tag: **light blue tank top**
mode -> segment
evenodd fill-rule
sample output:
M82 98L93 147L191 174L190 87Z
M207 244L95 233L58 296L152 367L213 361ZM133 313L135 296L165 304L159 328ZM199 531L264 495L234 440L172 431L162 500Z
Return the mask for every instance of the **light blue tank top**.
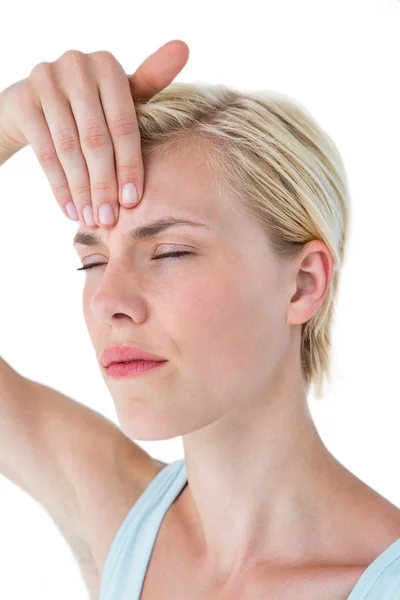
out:
M187 483L185 458L177 460L163 468L155 477L136 502L122 523L112 543L103 570L99 600L140 600L141 593L146 571L161 522L168 509ZM360 577L347 600L400 600L400 539L398 539L373 561Z

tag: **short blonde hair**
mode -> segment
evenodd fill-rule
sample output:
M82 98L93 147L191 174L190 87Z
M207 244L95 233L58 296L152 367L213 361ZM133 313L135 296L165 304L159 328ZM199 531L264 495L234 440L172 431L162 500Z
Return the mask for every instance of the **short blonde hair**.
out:
M305 244L315 239L322 240L330 250L335 268L328 291L321 306L309 320L302 324L301 345L301 369L306 390L313 384L316 398L322 398L324 377L330 380L331 329L338 289L339 274L345 257L349 229L350 207L347 176L339 151L331 139L306 110L287 96L269 91L242 92L231 86L174 82L147 101L134 101L140 131L143 157L153 153L162 153L176 147L182 149L194 140L202 144L204 161L264 228L269 242L278 262L296 257Z

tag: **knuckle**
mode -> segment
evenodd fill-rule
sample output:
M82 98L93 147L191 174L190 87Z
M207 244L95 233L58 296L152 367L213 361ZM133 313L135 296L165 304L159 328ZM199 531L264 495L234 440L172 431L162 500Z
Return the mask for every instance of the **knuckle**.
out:
M110 145L110 139L109 135L102 125L98 124L90 124L85 127L82 134L82 138L84 143L87 148L94 149L103 148Z
M53 67L52 63L46 62L42 62L35 66L29 75L27 83L32 92L35 90L36 96L41 96L45 90L48 93L53 93L57 88L57 84Z
M92 190L95 192L104 192L108 193L109 192L115 194L117 193L117 185L115 180L111 182L110 180L106 181L98 180L98 181L92 183Z
M57 135L57 147L60 153L64 155L75 154L79 148L79 142L75 135L71 131L67 129L68 130L61 130Z
M84 59L85 55L84 53L78 50L74 49L69 49L61 55L61 56L58 60L69 63L73 64L77 64L81 63Z
M132 134L138 131L137 121L129 115L125 113L119 115L112 120L109 126L110 133L114 137L121 137Z
M51 167L58 165L58 158L57 154L53 145L45 145L40 148L37 153L38 160L42 166L46 168Z
M140 175L144 170L138 166L130 164L128 165L118 165L118 172L119 178L121 182L126 182L139 181Z
M108 64L115 64L116 60L113 54L110 52L106 50L102 50L91 53L91 57L98 61L102 62L107 65Z
M70 196L70 189L67 181L63 181L65 182L58 184L60 185L53 185L52 189L55 196L55 197L64 198L66 194L67 195Z
M83 198L87 199L85 198L91 195L91 190L90 183L87 181L83 183L79 183L73 186L72 193L74 198Z
M38 81L43 82L49 80L52 76L52 68L51 63L44 61L39 63L33 67L29 74L29 79Z
M124 70L122 66L116 58L111 52L105 50L101 50L91 54L92 59L98 68L106 73L114 72L116 70L121 72L125 74Z

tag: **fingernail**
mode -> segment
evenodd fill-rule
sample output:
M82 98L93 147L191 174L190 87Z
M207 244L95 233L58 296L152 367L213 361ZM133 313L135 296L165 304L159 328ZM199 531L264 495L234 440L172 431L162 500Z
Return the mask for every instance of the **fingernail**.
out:
M95 226L96 224L94 220L93 211L93 209L91 205L85 205L83 208L83 213L86 224L90 226Z
M136 186L132 183L128 183L123 186L122 193L122 204L125 205L132 205L137 204L138 198L137 190Z
M79 220L79 216L76 208L73 202L72 203L71 201L66 204L65 209L68 215L71 220Z
M100 206L99 213L99 219L101 224L106 225L114 223L115 217L114 212L112 208L109 204L104 204Z

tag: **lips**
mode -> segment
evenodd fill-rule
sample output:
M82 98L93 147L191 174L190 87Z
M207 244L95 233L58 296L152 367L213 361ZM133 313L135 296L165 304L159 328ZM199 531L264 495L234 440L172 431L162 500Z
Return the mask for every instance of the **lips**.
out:
M139 360L134 360L130 361L123 361L117 364L129 364L137 362L145 362L147 361ZM114 364L116 363L112 363L110 364Z
M120 363L138 361L165 362L166 359L146 351L138 346L130 345L124 345L120 346L109 346L103 353L101 357L101 364L106 368L113 363Z

